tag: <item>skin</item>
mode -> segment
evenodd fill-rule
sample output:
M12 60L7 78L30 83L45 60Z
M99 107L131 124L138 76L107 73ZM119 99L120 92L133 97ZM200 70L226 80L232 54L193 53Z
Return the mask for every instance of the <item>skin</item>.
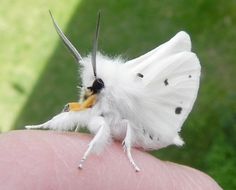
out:
M94 154L90 155L84 164L82 171L78 169L78 164L90 141L92 136L84 134L68 132L40 131L25 130L23 131L14 131L0 135L0 190L11 189L25 190L38 189L47 189L68 190L81 189L85 190L90 189L111 189L115 190L130 189L154 189L163 190L175 189L182 190L180 189L194 190L198 189L217 190L221 188L211 177L195 169L185 166L169 162L159 160L149 154L136 149L132 150L133 156L142 171L136 173L124 153L120 142L113 142L98 156Z

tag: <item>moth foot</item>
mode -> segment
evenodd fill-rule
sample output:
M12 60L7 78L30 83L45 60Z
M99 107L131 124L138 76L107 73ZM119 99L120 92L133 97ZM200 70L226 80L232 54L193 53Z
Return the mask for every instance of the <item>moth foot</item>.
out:
M135 162L130 160L130 164L131 163L135 170L135 172L139 172L140 170L140 169L136 164Z
M141 169L137 166L133 166L135 167L135 172L139 172L140 170Z
M83 168L82 164L79 164L78 169L82 170Z
M124 152L126 152L130 163L131 163L135 170L135 172L139 172L140 170L140 169L136 164L133 159L131 153L129 148L128 150L127 144L126 146L125 139L122 143L123 148Z
M39 126L35 125L28 125L23 128L30 129L34 129L41 128Z
M86 159L86 158L83 157L80 161L78 168L78 169L82 170L83 168L83 164Z

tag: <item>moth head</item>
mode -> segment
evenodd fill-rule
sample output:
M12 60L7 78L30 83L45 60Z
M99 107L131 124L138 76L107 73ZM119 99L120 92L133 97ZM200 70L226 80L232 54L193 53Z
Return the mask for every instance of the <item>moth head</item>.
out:
M92 92L92 94L96 94L100 92L105 86L103 80L99 78L96 78L93 83L92 86L86 88Z
M96 29L94 37L92 54L91 59L92 66L94 78L92 85L87 87L88 93L92 94L96 94L100 92L105 86L103 81L101 78L97 78L96 59L97 50L98 44L98 40L100 25L100 12L99 10L97 20ZM65 45L71 53L78 63L80 63L84 66L84 62L79 52L78 51L65 35L60 28L54 18L50 10L49 12L53 22L53 24L58 34Z

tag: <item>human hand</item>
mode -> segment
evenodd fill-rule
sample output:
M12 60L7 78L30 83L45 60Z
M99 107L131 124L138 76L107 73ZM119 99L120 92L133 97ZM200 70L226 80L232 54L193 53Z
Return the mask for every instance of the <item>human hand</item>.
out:
M198 189L217 190L221 188L214 180L205 174L195 169L185 166L169 162L162 161L144 152L132 148L132 154L141 170L140 172L135 172L124 153L120 143L113 143L104 150L99 156L91 154L86 161L82 170L77 169L79 162L91 139L90 135L75 133L47 131L33 131L26 130L22 131L14 131L0 135L0 190L12 190L35 189L43 190L54 189L58 190L91 189L100 189L104 190L109 189L115 190L130 189L152 189L165 190L176 189L180 190L185 189L189 190L194 189Z

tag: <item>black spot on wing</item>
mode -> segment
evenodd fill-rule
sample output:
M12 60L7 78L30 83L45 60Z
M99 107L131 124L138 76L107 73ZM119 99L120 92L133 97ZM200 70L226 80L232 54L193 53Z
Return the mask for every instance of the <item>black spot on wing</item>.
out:
M137 75L138 77L143 78L145 76L143 74L139 73L137 73Z
M149 138L152 140L153 140L153 136L149 134Z
M191 78L192 76L193 75L189 75L188 78Z
M165 78L164 83L166 87L169 83L168 84L168 79L166 79Z
M181 114L182 110L182 107L176 107L175 112L175 114Z

